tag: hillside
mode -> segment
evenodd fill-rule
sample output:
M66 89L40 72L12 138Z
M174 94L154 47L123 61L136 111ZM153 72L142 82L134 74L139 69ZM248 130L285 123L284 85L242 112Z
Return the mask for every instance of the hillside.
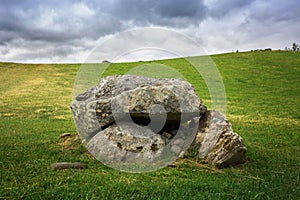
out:
M72 94L77 72L80 68L80 64L30 64L0 63L0 169L1 173L0 184L0 198L51 199L114 199L118 198L133 199L275 199L295 199L300 196L300 80L300 53L281 51L258 51L256 52L232 53L211 56L221 74L225 86L227 106L227 117L233 125L234 130L244 138L248 151L246 164L237 168L219 170L191 158L187 158L178 162L175 167L170 167L154 172L142 174L132 174L124 173L108 168L90 156L77 137L73 137L66 142L58 137L63 133L77 133L69 107L72 101ZM111 64L103 75L123 74L138 66L155 63L171 67L195 86L196 90L209 108L211 104L209 93L205 83L192 66L183 59L172 59L159 61ZM60 161L80 161L88 164L90 168L80 171L73 170L57 171L51 170L51 164Z

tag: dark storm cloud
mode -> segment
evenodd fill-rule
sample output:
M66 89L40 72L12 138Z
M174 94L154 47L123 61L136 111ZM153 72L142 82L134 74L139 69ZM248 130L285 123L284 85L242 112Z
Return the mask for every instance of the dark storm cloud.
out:
M99 34L103 34L110 33L114 29L109 27L109 23L100 22L96 23L81 15L76 16L70 8L73 4L61 3L57 1L57 4L54 3L56 1L51 1L52 3L47 3L43 1L21 1L22 3L18 4L13 1L11 5L7 3L7 7L1 7L0 18L0 30L4 32L15 32L21 38L32 40L41 40L53 42L58 42L76 38L86 37L97 38L94 32L99 31ZM100 31L99 26L101 26L101 33ZM0 41L3 42L1 37Z
M20 37L35 40L42 40L54 42L57 41L64 41L70 39L79 38L83 36L95 39L104 35L114 33L126 28L128 20L140 25L145 25L149 24L158 25L168 25L172 26L176 25L176 19L178 19L178 26L186 26L190 23L198 22L203 18L205 10L204 6L201 1L193 0L188 2L177 0L158 1L132 0L102 1L40 1L36 0L32 1L5 1L1 2L0 15L0 30L3 32L15 32ZM49 26L43 26L43 21L48 19L53 21ZM84 9L89 9L94 13L89 16L84 16L85 12L90 11ZM0 37L0 43L7 41L7 37ZM77 3L78 13L73 13ZM52 27L57 25L58 28Z
M202 20L205 14L205 7L203 1L195 0L186 1L178 0L163 0L165 1L157 0L148 1L144 0L117 0L110 4L108 4L109 8L108 8L114 16L119 16L128 19L132 19L136 21L142 21L151 23L156 24L160 24L159 18L167 19L171 21L177 18L184 18L189 19L191 23L196 21L198 22Z
M299 21L300 13L298 0L287 1L283 0L251 0L247 1L241 0L140 0L114 0L110 1L104 0L53 0L49 1L39 0L1 0L0 9L0 60L24 61L28 58L39 60L60 61L66 59L73 61L82 61L87 52L92 49L96 42L106 37L131 28L149 26L157 26L164 27L190 34L200 41L205 41L208 48L213 47L215 51L229 51L246 42L254 44L257 39L267 35L269 41L274 40L273 44L279 45L278 40L285 42L299 37ZM287 28L294 31L292 33L286 30ZM245 48L253 47L245 44Z
M208 15L212 16L213 17L222 17L227 14L231 12L233 12L244 7L251 5L255 0L228 0L224 1L218 0L213 0L208 3L207 2Z
M254 20L266 21L271 20L275 22L286 21L297 19L299 19L300 15L300 2L296 0L292 1L277 1L273 2L269 1L263 1L259 4L257 4L253 6L253 10L249 16L249 18L251 18Z
M139 26L157 25L171 27L186 27L192 24L198 24L205 17L205 7L201 1L195 0L188 1L174 0L168 0L164 1L156 0L152 1L138 0L123 0L107 1L103 0L85 1L73 0L65 1L51 0L53 1L31 0L2 0L0 8L0 38L1 52L7 52L2 57L19 60L25 58L31 58L35 53L31 51L31 47L26 47L26 45L37 46L33 48L37 50L42 42L43 50L35 52L38 57L58 57L64 55L68 52L71 54L74 53L74 49L86 49L89 45L86 44L86 39L93 41L104 36L117 33L128 28ZM18 49L23 48L18 53L14 53L12 49ZM61 47L69 44L69 48L63 48ZM53 52L54 47L59 49ZM65 49L63 54L60 49ZM12 48L6 51L5 48Z

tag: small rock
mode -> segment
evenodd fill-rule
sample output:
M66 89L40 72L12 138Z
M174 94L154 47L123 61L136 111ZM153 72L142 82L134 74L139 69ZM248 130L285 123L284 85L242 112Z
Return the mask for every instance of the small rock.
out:
M78 162L70 163L72 162L58 162L60 163L55 163L50 166L55 170L71 169L85 169L87 168L87 164L82 163Z

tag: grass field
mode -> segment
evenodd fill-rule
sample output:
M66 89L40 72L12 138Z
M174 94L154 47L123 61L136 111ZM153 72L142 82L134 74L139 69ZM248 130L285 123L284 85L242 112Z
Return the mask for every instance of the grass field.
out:
M253 52L224 54L211 56L223 77L227 98L227 116L233 125L234 130L244 138L248 150L247 155L247 163L240 167L219 170L190 158L179 161L175 167L168 167L154 172L138 174L123 173L107 167L92 157L80 143L79 138L59 139L60 134L67 132L76 134L76 130L69 107L72 101L72 92L75 78L80 64L62 64L40 65L5 63L0 63L0 195L0 199L187 199L299 199L300 193L300 53L281 51L273 51L261 52ZM172 67L186 77L194 86L206 104L210 106L209 94L204 82L184 59L172 59L155 62ZM51 167L52 163L62 161L83 162L88 164L88 169L55 171ZM123 74L132 68L145 63L111 64L104 75Z

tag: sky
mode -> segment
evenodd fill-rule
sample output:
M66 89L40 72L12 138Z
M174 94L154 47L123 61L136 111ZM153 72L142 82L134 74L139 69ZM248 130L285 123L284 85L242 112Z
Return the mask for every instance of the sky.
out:
M85 62L87 58L95 48L101 48L104 43L108 41L109 45L106 49L105 54L123 55L123 60L140 60L159 59L179 55L175 52L167 53L169 47L160 45L166 39L175 38L172 42L172 49L192 49L187 42L176 41L176 35L183 35L194 41L203 49L206 54L211 54L269 48L276 49L283 49L291 46L293 42L300 43L300 0L294 0L153 0L58 0L0 0L0 61L30 63L68 63ZM149 26L161 31L152 31L152 34L144 34ZM196 54L190 50L183 54L187 56ZM132 30L141 30L133 33L128 39L128 33ZM170 35L163 37L164 33L169 31ZM104 56L98 56L99 60L107 58Z

